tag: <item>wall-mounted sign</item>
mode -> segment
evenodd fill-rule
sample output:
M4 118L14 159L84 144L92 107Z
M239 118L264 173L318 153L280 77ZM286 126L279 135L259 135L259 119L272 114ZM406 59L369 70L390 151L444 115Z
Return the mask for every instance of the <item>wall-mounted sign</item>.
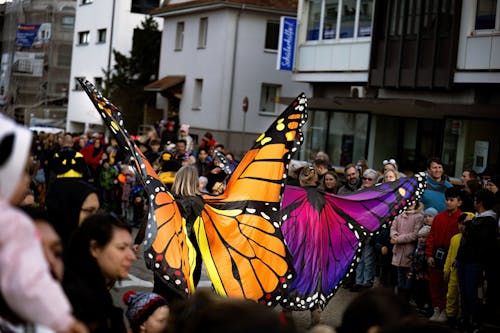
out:
M294 63L295 43L297 22L296 18L290 17L281 17L280 23L279 42L278 48L277 67L278 70L285 70L292 71Z
M34 47L42 47L48 45L51 35L51 23L44 23L42 24L19 24L17 29L16 38L16 46L21 47L25 47L29 48Z

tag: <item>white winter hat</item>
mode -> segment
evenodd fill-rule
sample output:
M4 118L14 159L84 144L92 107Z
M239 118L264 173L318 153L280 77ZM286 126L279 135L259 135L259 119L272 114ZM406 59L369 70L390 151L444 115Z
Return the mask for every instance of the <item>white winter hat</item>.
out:
M25 169L27 160L32 142L32 134L28 129L17 124L10 119L0 114L0 198L10 200L16 189L23 173Z

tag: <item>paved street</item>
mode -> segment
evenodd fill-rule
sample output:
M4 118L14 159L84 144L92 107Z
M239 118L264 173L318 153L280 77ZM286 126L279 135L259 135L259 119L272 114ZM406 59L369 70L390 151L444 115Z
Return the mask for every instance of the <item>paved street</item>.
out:
M140 257L134 264L130 271L130 275L129 279L116 284L112 291L115 305L123 307L125 309L122 299L123 294L129 289L151 291L153 285L152 281L153 281L152 273L146 267L141 253ZM348 290L341 287L337 293L330 302L322 315L322 322L334 326L338 325L340 321L340 318L344 309L349 302L356 294L348 291ZM304 329L308 327L309 323L309 311L303 312L295 312L293 315L299 328ZM198 287L210 287L211 284L203 269L201 281Z

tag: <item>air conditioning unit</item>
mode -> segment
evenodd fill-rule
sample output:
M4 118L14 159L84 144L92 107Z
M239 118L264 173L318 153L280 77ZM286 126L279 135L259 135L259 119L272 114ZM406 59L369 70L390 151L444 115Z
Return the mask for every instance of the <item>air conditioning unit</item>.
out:
M366 96L367 91L366 87L362 86L351 86L350 91L350 97L355 98L365 98Z

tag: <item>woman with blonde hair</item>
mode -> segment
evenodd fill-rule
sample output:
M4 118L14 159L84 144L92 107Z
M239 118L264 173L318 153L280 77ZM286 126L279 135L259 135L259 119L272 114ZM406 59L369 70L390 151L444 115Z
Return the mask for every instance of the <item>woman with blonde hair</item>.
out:
M382 178L382 182L389 182L394 181L400 178L400 174L394 169L388 169L384 171Z
M195 222L202 212L204 204L198 190L199 182L198 170L193 166L183 166L176 173L172 186L171 191L180 210L181 214L186 221L186 229L189 239L196 251L196 265L193 274L194 285L197 285L201 276L201 268L202 262L201 253L198 246L193 228ZM161 295L169 301L180 297L162 283L162 278L155 276L155 280L153 292Z

